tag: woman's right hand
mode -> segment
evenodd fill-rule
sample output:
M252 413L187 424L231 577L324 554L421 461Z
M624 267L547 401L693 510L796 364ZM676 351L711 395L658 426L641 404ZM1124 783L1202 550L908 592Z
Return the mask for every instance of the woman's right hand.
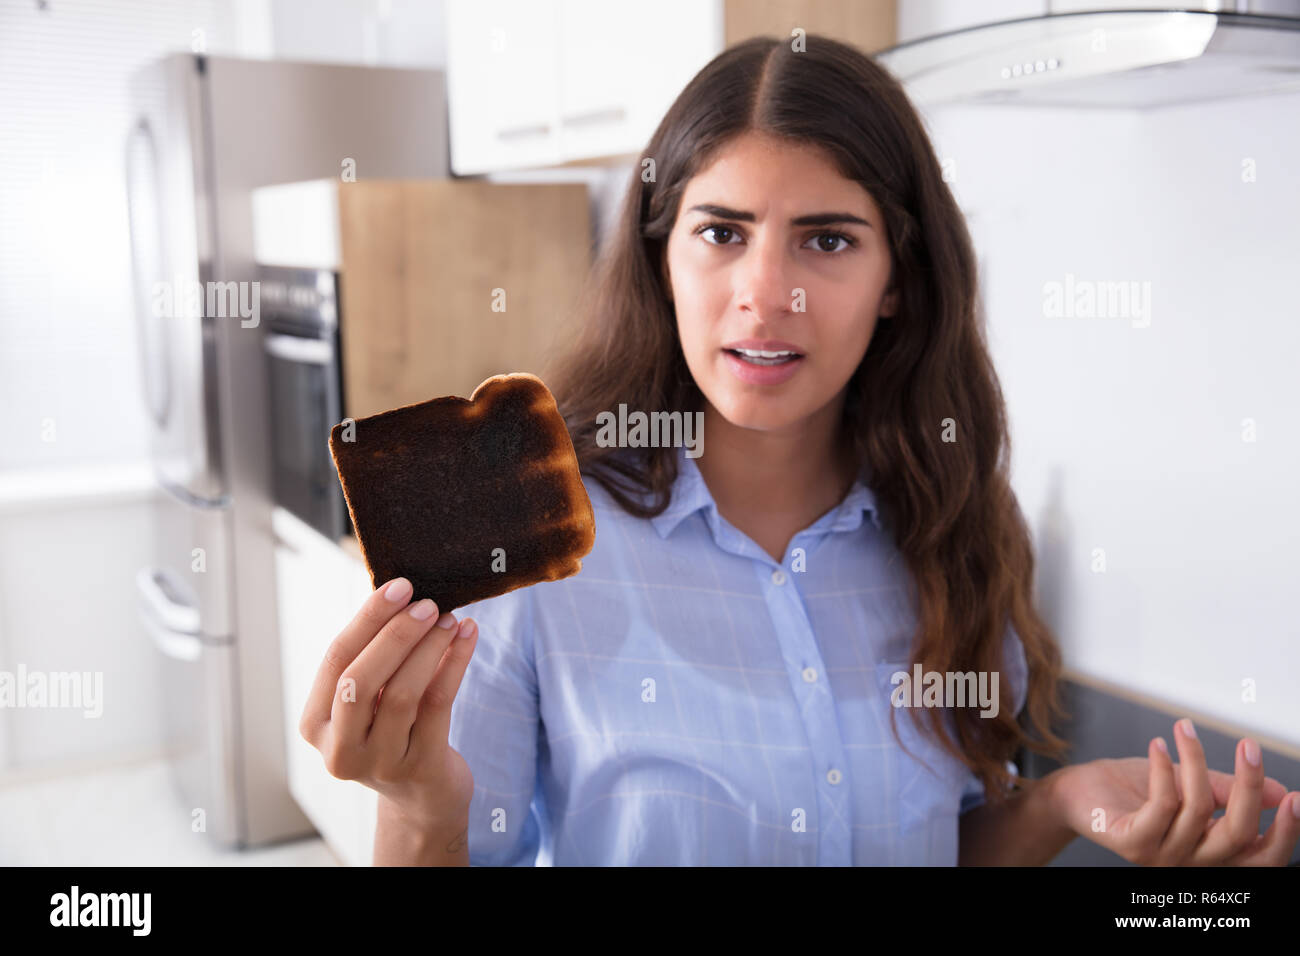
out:
M466 761L448 742L451 707L476 643L477 625L468 617L458 625L454 614L438 614L434 603L426 598L407 608L412 590L409 580L399 577L376 589L326 651L300 721L299 733L323 755L327 771L336 778L361 782L390 800L411 822L432 831L455 823L466 816L473 792L473 778Z

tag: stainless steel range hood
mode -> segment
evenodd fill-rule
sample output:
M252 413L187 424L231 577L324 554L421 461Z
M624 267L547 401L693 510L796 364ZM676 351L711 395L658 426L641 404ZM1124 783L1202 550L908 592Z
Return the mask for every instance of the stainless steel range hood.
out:
M1300 92L1300 17L1213 12L1118 10L1047 15L987 24L914 40L875 54L875 58L903 82L914 101L921 106L959 103L1141 109L1234 97Z

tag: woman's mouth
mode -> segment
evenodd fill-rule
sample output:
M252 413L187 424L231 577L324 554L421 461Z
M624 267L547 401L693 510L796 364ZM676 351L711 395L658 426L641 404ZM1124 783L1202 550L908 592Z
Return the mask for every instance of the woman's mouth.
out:
M806 357L801 354L783 350L776 352L746 349L723 349L728 366L736 377L745 384L766 385L780 384L790 378L801 366Z
M751 364L757 365L768 366L785 364L803 356L798 353L786 350L772 351L745 349L724 349L728 352Z

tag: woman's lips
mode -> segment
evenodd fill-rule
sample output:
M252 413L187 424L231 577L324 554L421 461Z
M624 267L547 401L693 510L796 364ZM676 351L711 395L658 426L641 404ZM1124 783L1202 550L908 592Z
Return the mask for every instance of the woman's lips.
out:
M733 352L723 349L727 365L734 375L743 383L757 385L776 385L784 382L793 376L801 366L805 359L802 355L780 364L772 365L757 365L746 361Z

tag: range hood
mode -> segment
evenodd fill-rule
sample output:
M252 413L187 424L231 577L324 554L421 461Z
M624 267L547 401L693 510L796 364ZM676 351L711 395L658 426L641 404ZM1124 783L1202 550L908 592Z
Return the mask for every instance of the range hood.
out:
M1143 109L1226 98L1300 91L1300 16L1188 11L1116 10L1055 14L985 24L910 41L875 54L875 59L897 76L919 107L949 104L997 104L1096 108Z

